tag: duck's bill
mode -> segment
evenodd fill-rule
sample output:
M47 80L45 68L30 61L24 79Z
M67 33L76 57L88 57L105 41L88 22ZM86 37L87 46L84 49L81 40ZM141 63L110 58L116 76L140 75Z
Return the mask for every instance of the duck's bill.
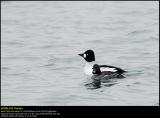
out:
M83 57L84 54L82 53L83 54L77 54L82 57Z

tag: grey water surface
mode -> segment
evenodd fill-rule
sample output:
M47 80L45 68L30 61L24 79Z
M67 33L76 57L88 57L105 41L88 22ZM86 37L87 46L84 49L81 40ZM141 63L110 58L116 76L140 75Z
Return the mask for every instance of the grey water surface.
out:
M125 105L159 105L159 20L159 1L121 1L117 2L111 1L30 1L2 1L1 4L1 84L1 101L2 105L38 105L61 106L66 106L89 105L94 106ZM96 60L98 64L106 64L116 66L124 69L128 71L123 79L112 79L104 81L97 81L95 82L84 74L83 70L84 64L84 60L76 54L83 52L88 49L95 50Z

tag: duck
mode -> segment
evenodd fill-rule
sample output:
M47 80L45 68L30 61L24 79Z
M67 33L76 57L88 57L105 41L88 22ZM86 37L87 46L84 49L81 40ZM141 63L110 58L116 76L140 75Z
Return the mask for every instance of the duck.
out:
M85 64L84 71L86 75L92 76L93 75L92 71L94 63L95 64L96 64L95 59L95 55L93 50L89 49L90 50L86 50L86 51L77 55L81 56L85 61ZM121 74L125 72L126 72L126 71L118 67L113 66L109 65L98 65L100 70L100 72L106 71L106 72L110 73L115 72Z

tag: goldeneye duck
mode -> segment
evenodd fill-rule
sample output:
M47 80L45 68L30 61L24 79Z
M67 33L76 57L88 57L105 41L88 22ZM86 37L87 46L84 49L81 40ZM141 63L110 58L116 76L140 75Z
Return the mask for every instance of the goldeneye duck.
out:
M120 73L117 71L118 72L104 71L101 72L100 67L98 64L94 64L92 69L94 70L92 70L93 76L91 78L95 80L109 79L116 78L124 78L124 76Z
M92 68L95 63L95 55L93 50L88 50L83 53L79 54L78 55L84 58L86 63L85 65L84 72L85 70L85 74L89 75L93 75L92 70ZM108 65L99 65L100 71L116 72L120 73L124 73L125 71L122 69L121 68Z

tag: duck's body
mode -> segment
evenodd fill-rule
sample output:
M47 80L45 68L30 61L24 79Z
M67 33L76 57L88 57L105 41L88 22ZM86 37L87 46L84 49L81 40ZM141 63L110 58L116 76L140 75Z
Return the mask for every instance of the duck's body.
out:
M107 71L112 72L116 72L121 73L125 72L125 71L117 67L106 65L99 65L101 71L103 71L101 72L105 71L109 72ZM86 62L85 64L84 71L86 75L92 75L92 71L93 65L97 62Z
M119 78L123 78L124 76L120 73L117 71L118 72L106 71L102 71L100 70L100 66L98 64L94 64L92 70L92 75L93 73L92 78L93 79L97 80L106 79Z

